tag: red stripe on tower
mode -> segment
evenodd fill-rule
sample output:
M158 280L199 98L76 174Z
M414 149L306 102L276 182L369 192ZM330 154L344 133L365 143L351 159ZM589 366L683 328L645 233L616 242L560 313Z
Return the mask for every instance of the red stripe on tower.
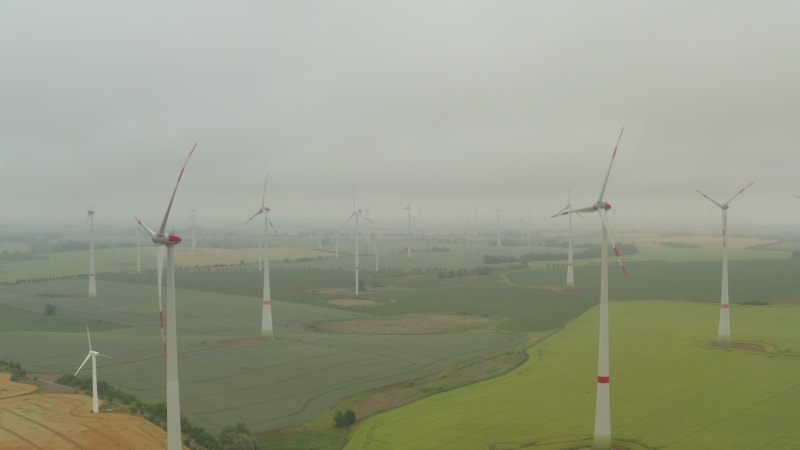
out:
M605 384L609 384L610 382L610 376L598 376L597 379L598 383Z
M267 306L271 305L271 300L264 300L263 303L263 305Z
M94 273L90 273L89 275L90 277L94 277L97 275Z
M719 306L723 309L727 309L729 308L729 304L722 304Z

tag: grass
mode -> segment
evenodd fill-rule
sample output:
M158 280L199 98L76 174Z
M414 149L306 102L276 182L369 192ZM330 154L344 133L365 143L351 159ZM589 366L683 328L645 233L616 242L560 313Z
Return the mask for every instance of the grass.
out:
M611 304L612 433L616 444L630 448L689 449L721 448L734 449L767 448L789 448L800 440L800 431L790 419L800 413L800 389L795 382L800 365L800 339L794 331L800 316L800 308L793 306L741 307L736 310L733 328L734 340L759 343L778 350L770 354L720 348L712 344L716 330L716 305L675 302L627 302ZM507 375L433 397L371 418L358 425L346 449L417 448L462 449L483 448L517 448L538 444L543 448L573 448L590 443L593 424L596 364L597 308L531 350L529 361Z

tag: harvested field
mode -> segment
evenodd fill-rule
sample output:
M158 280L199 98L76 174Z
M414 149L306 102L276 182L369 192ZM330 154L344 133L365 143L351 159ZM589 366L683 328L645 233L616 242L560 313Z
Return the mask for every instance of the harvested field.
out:
M26 394L0 400L0 448L27 448L50 449L76 448L99 449L151 449L166 448L166 432L140 417L126 414L104 412L96 415L91 412L91 397L71 394ZM21 392L33 386L10 381L7 373L0 376L0 392Z
M317 331L348 334L430 334L460 332L471 329L491 327L501 319L494 317L489 317L461 314L431 313L429 314L419 314L380 318L358 320L317 322L312 327Z
M11 373L0 373L0 400L18 396L30 393L36 390L36 386L28 384L13 382L10 381Z

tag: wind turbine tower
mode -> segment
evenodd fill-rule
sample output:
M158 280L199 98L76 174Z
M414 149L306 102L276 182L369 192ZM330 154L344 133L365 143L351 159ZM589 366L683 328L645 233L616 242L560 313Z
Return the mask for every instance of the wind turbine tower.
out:
M136 235L137 243L137 274L141 274L141 245L139 231L139 227L135 226Z
M137 219L138 223L148 232L154 244L167 247L167 325L166 356L166 381L168 450L183 450L182 441L180 403L178 363L175 291L175 270L174 247L182 241L181 237L166 232L168 217L180 182L185 169L197 145L195 142L181 169L174 189L159 230L157 232L145 225L142 221Z
M611 449L610 382L608 303L608 244L610 239L616 256L624 274L628 275L613 239L613 232L610 228L607 217L607 210L611 209L611 205L604 200L604 194L620 140L624 131L624 126L620 133L612 155L611 161L597 201L591 206L575 210L569 210L570 213L584 213L597 212L600 217L602 227L600 297L600 313L599 336L598 367L595 420L593 445L594 449Z
M568 193L568 201L566 206L560 211L552 216L553 218L564 215L568 215L569 230L568 235L568 250L567 273L566 285L569 287L575 287L574 278L573 246L572 221L571 187L571 183Z
M195 254L196 243L195 226L196 213L194 209L192 209L191 212L190 216L191 222L191 248L192 256L196 255Z
M93 398L92 409L93 413L99 413L99 403L97 383L96 358L97 356L110 357L93 350L92 348L88 325L87 326L87 334L89 345L89 352L83 362L73 376L77 376L88 360L91 358L92 372L92 380Z
M346 226L349 221L355 218L355 295L359 295L359 219L363 218L369 222L372 222L368 218L364 217L361 210L356 207L355 198L355 191L353 187L353 211L350 216L341 227Z
M722 277L721 296L720 311L717 340L718 344L726 346L730 344L730 328L729 305L728 278L727 230L727 212L730 202L742 193L754 183L752 182L734 194L725 204L720 204L698 189L696 191L721 209L722 215L722 245L723 249L722 268Z
M501 247L501 243L500 222L500 213L501 209L498 208L496 211L497 215L497 241L496 243L497 247Z
M93 243L93 238L94 234L93 223L94 210L95 204L87 210L87 220L89 227L89 242L90 246L89 265L89 286L88 295L91 299L97 297L96 286L96 280L95 261Z
M262 204L258 211L248 219L248 223L260 214L264 214L264 236L263 269L264 273L263 284L262 318L261 331L262 338L272 339L274 335L271 308L271 299L269 269L269 258L268 231L271 226L276 233L278 233L268 216L270 208L265 206L265 200L266 190L269 173L267 173L262 198Z
M408 211L408 219L406 243L407 243L407 257L410 258L411 256L411 210L410 201L407 206L400 209L404 209Z

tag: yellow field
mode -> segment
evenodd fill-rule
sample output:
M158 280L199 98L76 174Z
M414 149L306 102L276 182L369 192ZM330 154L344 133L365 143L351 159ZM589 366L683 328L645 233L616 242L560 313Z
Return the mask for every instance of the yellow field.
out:
M87 396L71 394L30 394L36 387L10 381L10 374L0 374L0 449L143 449L166 449L166 432L160 428L140 417L126 414L103 412L95 415L91 411L92 399Z

